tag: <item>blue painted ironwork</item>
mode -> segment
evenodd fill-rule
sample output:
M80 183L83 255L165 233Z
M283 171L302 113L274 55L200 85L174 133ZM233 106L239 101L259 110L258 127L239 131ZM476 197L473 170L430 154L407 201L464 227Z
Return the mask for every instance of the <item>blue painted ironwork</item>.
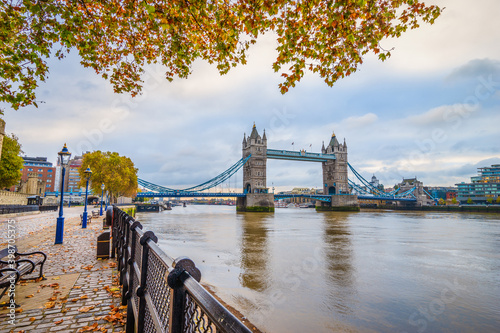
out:
M59 216L56 220L56 231L55 244L62 244L63 242L64 225L63 208L64 186L64 181L66 168L63 165L62 168L61 189L60 194L61 192L60 205L59 212Z
M388 194L393 194L391 193L386 193L374 186L360 175L348 162L348 165L350 169L356 177L357 178L361 181L363 185L370 189L374 194L377 194L381 196L385 196Z
M267 149L267 158L270 159L296 160L302 161L317 162L325 162L328 160L336 160L336 155L332 154L313 153L304 151L305 150L299 151L278 150L272 149Z
M210 189L222 183L228 179L232 176L250 159L251 155L247 157L241 159L229 168L222 173L215 177L201 184L191 187L183 189L175 189L169 188L162 186L157 185L141 179L138 179L138 184L143 187L151 191L155 191L160 193L173 192L179 193L184 192L199 192Z
M103 202L104 186L106 185L102 184L101 187L102 192L101 193L101 198L100 207L99 216L102 216L103 214Z
M86 185L85 200L85 204L84 211L82 215L82 228L86 228L87 226L87 209L88 193L88 189L89 179L92 173L89 167L88 167L85 172L86 176Z
M427 191L424 189L423 188L424 193L429 196L431 200L435 201L436 203L439 202L439 199L433 196Z

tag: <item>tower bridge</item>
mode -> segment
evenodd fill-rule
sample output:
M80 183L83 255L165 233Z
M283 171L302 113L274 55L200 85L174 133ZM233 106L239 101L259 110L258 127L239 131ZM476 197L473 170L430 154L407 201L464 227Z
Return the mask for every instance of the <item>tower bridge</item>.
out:
M358 199L371 200L397 201L415 203L421 202L431 196L423 191L422 183L417 181L405 182L398 189L388 193L382 191L372 185L357 172L348 162L348 151L345 138L341 144L333 133L327 146L323 143L320 153L271 149L267 149L267 139L265 129L261 137L254 123L250 136L244 135L242 145L242 158L228 169L219 175L201 184L180 190L157 185L138 178L139 185L149 190L148 192L141 192L136 195L140 197L237 197L237 211L274 211L274 200L282 199L290 196L270 193L267 184L267 159L274 159L322 163L323 195L304 195L316 200L320 203L317 210L359 210ZM243 171L242 193L211 193L205 191L213 188L227 180L235 174L241 167ZM347 177L349 169L363 185L359 185Z

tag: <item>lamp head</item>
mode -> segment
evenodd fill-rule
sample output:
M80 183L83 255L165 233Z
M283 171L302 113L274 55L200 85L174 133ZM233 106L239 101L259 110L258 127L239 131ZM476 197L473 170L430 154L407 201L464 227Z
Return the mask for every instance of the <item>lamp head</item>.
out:
M87 180L89 180L92 174L92 172L89 166L84 172L85 178Z
M61 165L65 166L68 165L71 155L71 154L68 150L66 143L65 143L63 148L62 149L58 154L60 158L60 161Z
M101 185L101 189L104 190L105 188L105 186L103 182Z

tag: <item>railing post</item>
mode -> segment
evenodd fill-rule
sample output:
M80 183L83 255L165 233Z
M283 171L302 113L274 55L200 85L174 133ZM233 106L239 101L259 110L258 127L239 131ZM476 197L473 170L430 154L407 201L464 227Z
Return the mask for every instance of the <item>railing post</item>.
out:
M167 278L168 285L171 289L171 297L172 303L170 308L171 310L169 326L172 332L183 332L184 328L184 311L186 299L186 293L184 285L184 281L190 276L199 282L201 279L201 273L192 260L186 257L178 257L173 264L174 269L169 274Z
M127 283L125 289L125 284L124 287L122 297L122 305L127 305L127 312L126 333L134 333L135 327L135 320L132 303L133 301L133 291L130 289L133 287L133 283L135 272L134 266L136 247L137 246L136 241L135 232L136 234L136 228L143 229L142 225L136 221L129 228L130 232L131 242L131 255L127 262L129 271L129 279Z
M118 220L119 210L116 206L113 206L113 213L111 218L112 222L111 225L112 235L111 233L112 239L112 247L111 254L110 258L115 258L116 244L116 239L115 241L116 236Z
M123 224L123 228L122 233L120 237L121 247L122 251L121 251L118 263L118 269L120 273L120 285L123 285L124 277L126 270L128 255L129 231L131 217L127 215L125 217L125 223Z
M142 255L140 283L136 290L136 294L139 298L139 304L137 317L138 321L138 328L137 333L141 333L144 332L145 313L146 301L145 297L147 276L148 260L149 249L148 242L151 239L156 243L158 240L152 231L146 231L140 240L140 244L142 247Z

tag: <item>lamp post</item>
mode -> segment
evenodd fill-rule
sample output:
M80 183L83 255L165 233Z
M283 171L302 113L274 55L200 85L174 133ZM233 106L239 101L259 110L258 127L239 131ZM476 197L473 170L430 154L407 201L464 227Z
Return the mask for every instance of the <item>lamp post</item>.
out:
M69 189L69 193L68 208L72 207L71 206L71 197L73 194L73 188L72 185Z
M88 167L84 172L85 177L86 181L85 201L85 205L84 210L82 217L82 228L86 228L87 226L87 206L88 188L89 180L92 174L90 167Z
M101 199L100 212L100 216L104 215L103 214L103 198L104 190L105 186L103 182L101 185L102 194L101 192Z
M105 211L107 211L109 199L109 192L107 189L106 194L105 209Z
M71 155L67 148L65 143L63 149L58 154L60 159L61 169L61 197L60 202L59 217L57 218L56 229L56 233L55 244L62 244L63 242L64 225L63 208L64 186L65 168L69 162Z

